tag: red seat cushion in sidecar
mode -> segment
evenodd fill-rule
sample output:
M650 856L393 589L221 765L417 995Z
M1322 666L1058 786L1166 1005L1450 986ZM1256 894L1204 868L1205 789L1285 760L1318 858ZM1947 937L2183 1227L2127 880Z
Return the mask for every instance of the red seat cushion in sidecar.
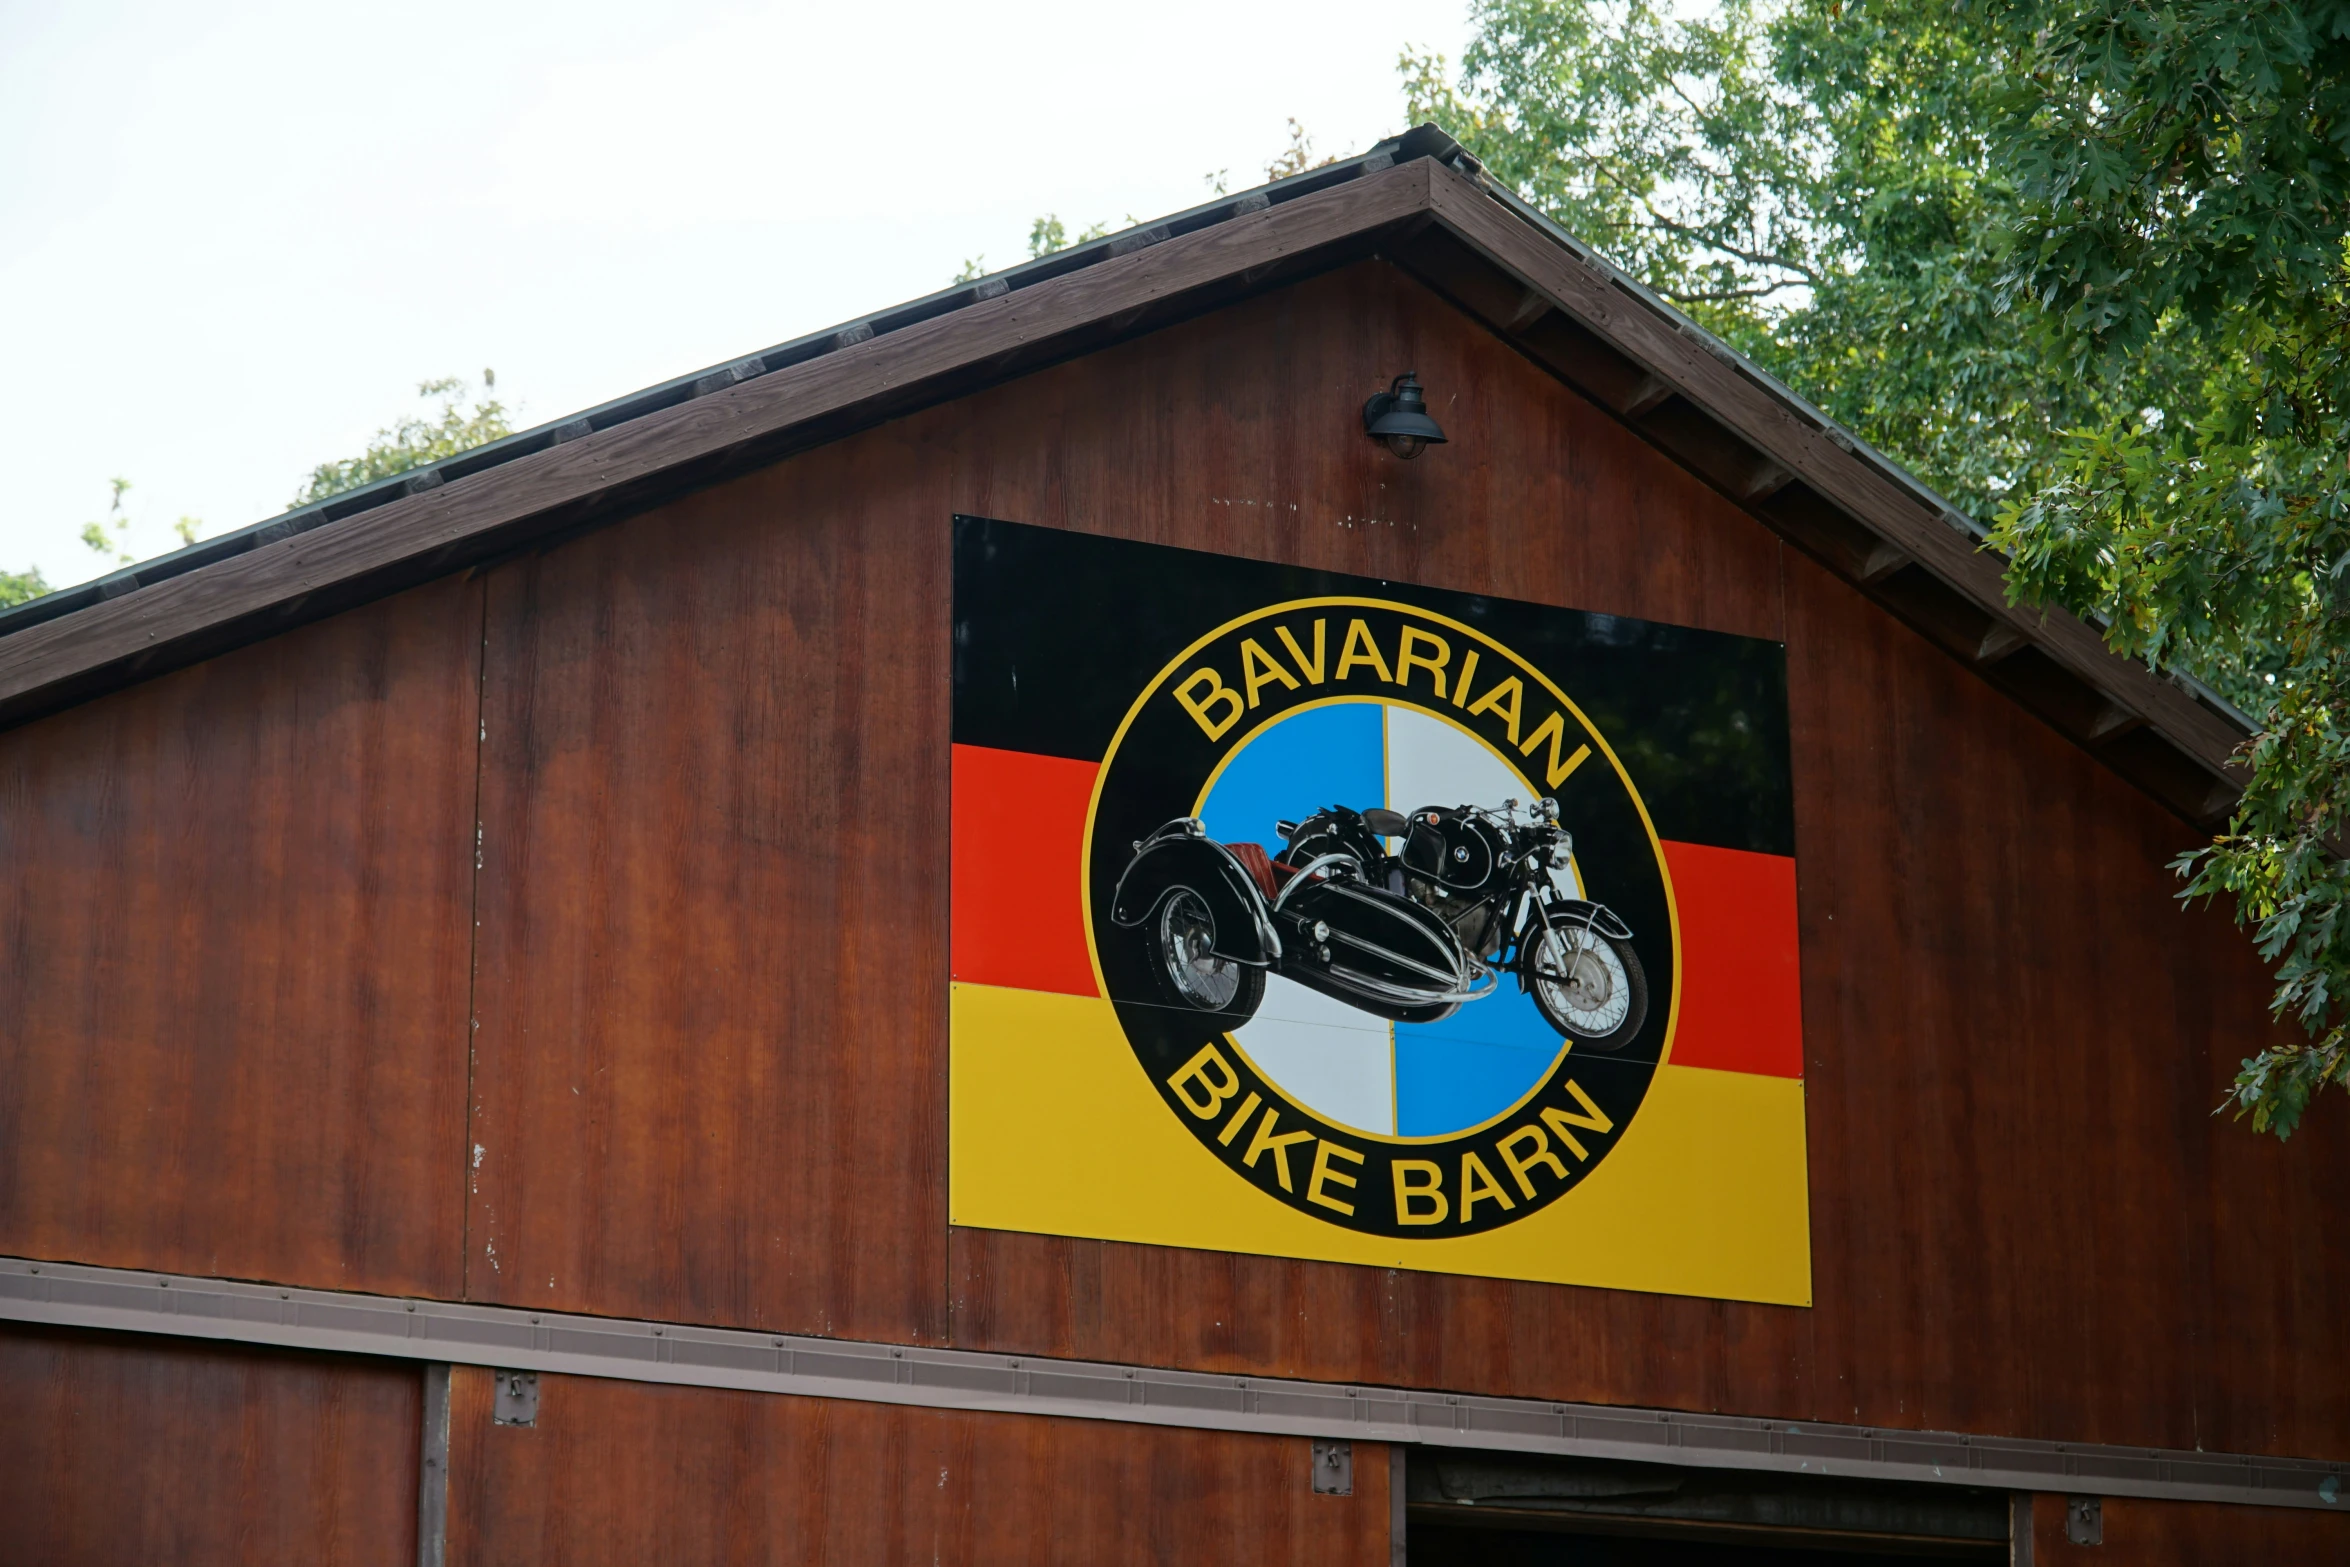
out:
M1279 888L1296 874L1295 868L1273 860L1261 845L1253 842L1239 842L1225 845L1269 902L1277 899Z

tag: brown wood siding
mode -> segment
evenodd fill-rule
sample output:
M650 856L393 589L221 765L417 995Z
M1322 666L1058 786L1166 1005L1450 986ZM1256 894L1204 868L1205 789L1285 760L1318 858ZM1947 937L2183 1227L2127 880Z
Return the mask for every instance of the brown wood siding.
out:
M495 573L489 603L475 1189L467 1280L475 1299L768 1327L933 1340L947 1331L944 1159L948 517L961 510L1777 635L1777 545L1764 530L1391 268L1365 265L836 445ZM1460 438L1435 458L1407 468L1355 434L1360 388L1407 364L1419 367Z
M0 997L0 1252L385 1292L454 1293L459 1284L471 827L474 806L481 586L449 580L250 647L0 736Z
M2167 860L2195 836L2141 794L1414 282L1365 263L881 428L490 571L390 601L0 737L0 830L22 873L2 913L13 1027L0 1036L0 1247L40 1255L630 1315L1188 1367L2078 1440L2338 1457L2350 1449L2350 1388L2296 1359L2342 1314L2350 1258L2315 1239L2350 1130L2335 1099L2286 1147L2206 1113L2264 1028L2266 978L2224 917L2176 910ZM944 1222L948 516L962 511L1786 639L1795 736L1816 1307L1798 1310L951 1229ZM1403 368L1419 370L1454 443L1402 466L1359 437L1359 400ZM479 898L472 1098L465 1109L466 922ZM469 882L478 753L482 865Z
M1352 1497L1314 1495L1307 1440L950 1411L542 1376L536 1426L493 1425L490 1373L459 1367L452 1381L449 1567L541 1560L580 1567L665 1561L719 1564L1020 1563L1319 1563L1385 1567L1389 1559L1386 1448L1357 1444Z
M863 502L888 483L890 454L867 446L865 462L809 461L789 489L738 485L495 574L490 601L473 1202L467 1280L471 1299L854 1335L936 1338L944 1328L945 694L943 513L926 534Z
M9 1326L0 1334L0 1561L58 1567L126 1563L321 1563L410 1567L414 1564L422 1382L414 1365L273 1354L179 1340L58 1333Z
M2118 1443L2324 1455L2350 1447L2350 1403L2343 1384L2304 1375L2315 1302L2350 1299L2350 1255L2321 1243L2326 1179L2350 1153L2339 1102L2287 1147L2211 1113L2239 1059L2265 1040L2267 981L2246 939L2217 911L2179 909L2170 862L2196 835L1810 565L1791 560L1788 574L1817 1292L1810 1399L1821 1417Z

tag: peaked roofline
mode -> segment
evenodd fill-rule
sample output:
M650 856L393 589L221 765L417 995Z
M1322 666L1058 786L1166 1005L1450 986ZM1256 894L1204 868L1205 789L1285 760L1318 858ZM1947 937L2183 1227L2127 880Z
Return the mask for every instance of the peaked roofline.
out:
M2250 724L2204 685L2120 658L2077 616L2010 607L2000 558L1971 518L1488 177L1452 138L1426 124L1354 158L1190 209L623 398L0 612L0 725L18 723L402 588L597 525L866 427L1373 253L1401 266L2199 827L2222 820L2240 792L2238 750Z

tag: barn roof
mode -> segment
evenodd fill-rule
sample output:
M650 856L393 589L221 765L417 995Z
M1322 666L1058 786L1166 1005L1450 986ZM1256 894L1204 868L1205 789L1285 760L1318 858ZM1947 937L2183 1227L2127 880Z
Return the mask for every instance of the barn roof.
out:
M2012 608L1980 524L1495 183L1452 138L1426 124L1353 158L1188 210L639 392L0 613L0 724L16 723L394 591L592 526L866 427L1359 257L1377 254L1413 273L1776 531L2190 820L2206 826L2225 816L2240 790L2232 759L2248 724L2206 686L2114 656L2093 627L2065 612Z

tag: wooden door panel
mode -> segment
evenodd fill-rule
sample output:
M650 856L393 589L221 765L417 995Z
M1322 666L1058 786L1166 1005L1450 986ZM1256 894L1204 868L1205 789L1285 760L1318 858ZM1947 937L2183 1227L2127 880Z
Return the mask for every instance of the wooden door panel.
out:
M0 1560L62 1567L139 1562L191 1564L306 1563L410 1567L414 1564L422 1382L415 1364L282 1354L149 1336L57 1332L8 1326L0 1334Z
M1355 1446L1353 1496L1315 1495L1307 1440L1012 1415L981 1414L544 1375L535 1427L493 1425L490 1373L458 1367L452 1387L450 1567L521 1561L563 1562L575 1567L674 1560L716 1564L1021 1563L1320 1563L1383 1567L1388 1561L1387 1453L1378 1443Z

